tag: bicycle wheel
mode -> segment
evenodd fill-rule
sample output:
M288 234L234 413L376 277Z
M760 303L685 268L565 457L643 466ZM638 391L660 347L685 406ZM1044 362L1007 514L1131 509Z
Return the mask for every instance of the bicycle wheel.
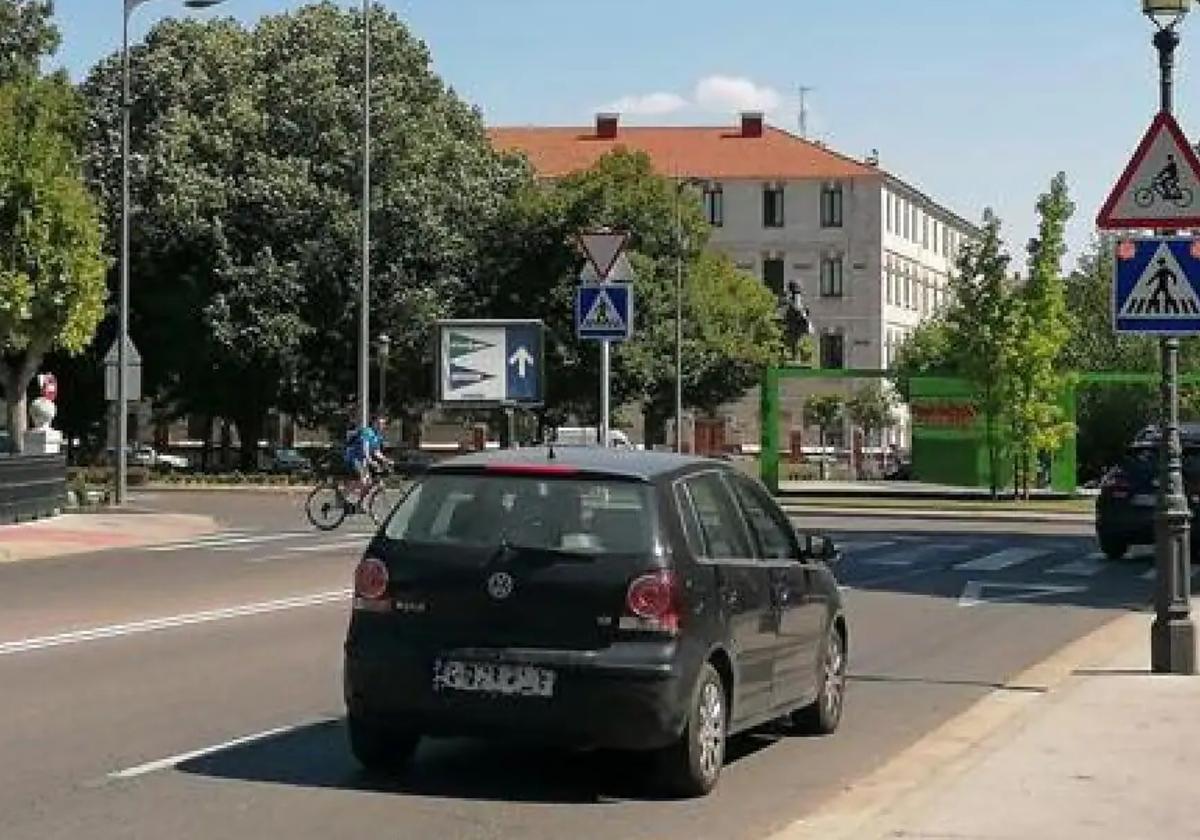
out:
M343 493L338 485L330 483L326 483L318 486L309 496L306 505L306 513L311 523L317 528L324 531L331 531L339 527L347 516L347 506Z
M394 498L382 481L371 490L365 506L370 517L377 526L382 525L394 507Z
M1175 205L1182 209L1191 208L1194 198L1194 192L1189 188L1185 187L1181 187L1178 194L1174 200Z
M1135 203L1138 207L1145 208L1149 207L1154 203L1155 197L1155 193L1153 189L1148 187L1138 188L1134 193L1134 199Z

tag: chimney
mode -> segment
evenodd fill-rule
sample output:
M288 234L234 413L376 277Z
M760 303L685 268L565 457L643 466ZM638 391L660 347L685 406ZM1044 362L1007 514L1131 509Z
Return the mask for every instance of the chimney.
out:
M596 136L599 139L616 139L619 125L619 114L611 112L597 113L595 126Z
M761 112L754 112L748 111L741 114L741 136L745 138L759 138L763 136L764 130L764 114Z

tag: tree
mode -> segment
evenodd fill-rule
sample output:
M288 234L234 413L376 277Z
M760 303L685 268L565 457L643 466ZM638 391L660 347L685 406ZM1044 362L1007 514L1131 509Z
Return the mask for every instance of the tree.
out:
M1066 176L1060 172L1053 180L1049 191L1040 197L1037 208L1040 219L1038 237L1029 244L1029 278L1014 298L1015 341L1007 346L1011 373L1007 383L1006 410L1011 416L1018 476L1013 478L1028 498L1031 463L1043 452L1056 450L1067 438L1073 427L1072 421L1062 415L1059 397L1068 383L1060 365L1071 334L1065 289L1062 277L1062 260L1066 252L1065 227L1075 208L1069 199Z
M904 400L910 399L911 391L910 384L912 379L919 376L957 376L962 374L961 360L954 350L954 336L944 314L939 314L919 324L901 346L892 368L890 379ZM957 306L952 300L950 306Z
M896 405L895 397L882 383L873 382L857 391L848 401L847 410L852 423L862 429L864 437L869 442L873 435L892 427L895 423L894 412Z
M984 213L982 237L963 246L949 284L953 301L946 314L949 345L957 356L959 372L976 384L980 390L977 403L985 418L985 437L989 461L990 487L993 498L998 495L998 472L1005 441L1002 436L1015 342L1015 297L1009 281L1007 270L1010 260L1000 236L1001 221L989 210Z
M826 467L825 448L827 435L829 431L837 429L843 421L844 404L841 396L834 394L812 395L804 404L804 418L806 425L818 428L820 450L820 474L823 481L826 477Z
M23 77L37 76L41 58L55 53L62 37L53 19L53 0L0 0L0 83L13 82Z
M158 25L134 52L132 192L137 218L132 241L133 329L146 361L145 387L177 412L232 419L238 429L244 464L253 463L266 412L278 408L326 425L355 405L361 264L360 240L362 16L324 1L289 14L263 17L252 30L233 22L168 21ZM391 405L414 417L431 398L431 329L435 319L469 310L486 240L528 178L526 167L493 152L480 117L432 72L430 54L394 14L376 6L373 17L371 330L392 337ZM113 221L119 210L120 64L114 55L94 69L83 86L89 103L88 167Z
M103 314L105 258L97 207L83 182L78 155L74 143L78 106L73 92L60 77L40 79L27 75L0 87L0 371L7 407L7 424L20 449L26 427L26 398L29 385L48 351L56 349L72 355L86 349Z

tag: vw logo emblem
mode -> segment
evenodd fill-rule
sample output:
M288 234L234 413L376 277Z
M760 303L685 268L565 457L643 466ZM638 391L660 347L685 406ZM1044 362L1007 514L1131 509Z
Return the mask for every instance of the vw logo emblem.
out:
M489 577L487 581L487 593L495 600L504 600L511 596L514 589L514 579L508 572L496 572Z

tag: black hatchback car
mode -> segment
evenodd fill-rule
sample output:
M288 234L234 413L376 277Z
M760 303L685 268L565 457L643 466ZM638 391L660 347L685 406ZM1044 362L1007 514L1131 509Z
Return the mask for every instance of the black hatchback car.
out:
M1161 437L1158 427L1148 427L1136 436L1128 448L1120 465L1108 471L1101 483L1096 510L1096 531L1102 552L1114 561L1123 558L1131 546L1153 544L1155 540L1155 519L1159 481L1159 449ZM1183 424L1181 428L1185 490L1193 517L1192 548L1194 554L1200 553L1199 537L1200 515L1200 424Z
M368 770L403 769L423 736L516 736L581 747L653 752L665 787L679 795L704 795L718 782L728 736L780 718L807 732L833 733L841 719L846 682L847 624L832 567L838 556L831 542L797 533L769 493L725 463L661 453L566 447L477 454L437 464L415 484L374 538L355 572L354 606L345 646L344 689L351 749Z

